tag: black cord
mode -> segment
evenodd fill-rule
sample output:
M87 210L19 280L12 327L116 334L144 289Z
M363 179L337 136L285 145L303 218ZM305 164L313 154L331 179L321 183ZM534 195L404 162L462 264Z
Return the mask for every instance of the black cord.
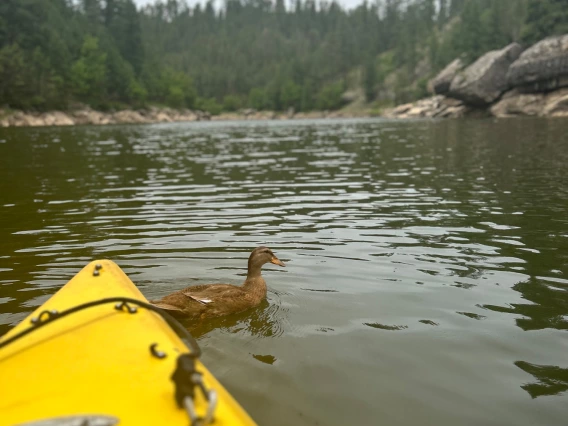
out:
M79 311L103 304L122 302L122 304L115 307L121 311L123 307L127 307L129 313L135 313L127 304L133 304L159 314L178 335L182 340L191 350L190 356L194 358L199 358L201 354L201 350L194 337L173 317L162 309L150 304L136 299L121 297L115 297L101 299L85 303L60 312L52 311L44 311L39 314L34 325L4 341L0 342L0 349L17 340L59 319ZM44 320L40 319L47 313L47 318Z

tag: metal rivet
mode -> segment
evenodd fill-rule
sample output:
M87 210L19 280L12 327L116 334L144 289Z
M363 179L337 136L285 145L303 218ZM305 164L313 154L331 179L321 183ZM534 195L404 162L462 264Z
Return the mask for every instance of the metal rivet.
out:
M164 352L157 349L156 349L158 345L157 343L154 343L150 345L150 351L152 355L159 359L162 359L167 357L167 354Z
M102 269L102 265L100 264L96 264L95 266L95 270L99 270Z
M118 303L115 305L115 309L123 312L125 307L129 313L132 314L137 313L137 309L135 306L131 306L127 303L125 302L121 302L123 303Z
M93 272L93 276L95 276L95 277L100 275L100 274L99 270L95 269Z

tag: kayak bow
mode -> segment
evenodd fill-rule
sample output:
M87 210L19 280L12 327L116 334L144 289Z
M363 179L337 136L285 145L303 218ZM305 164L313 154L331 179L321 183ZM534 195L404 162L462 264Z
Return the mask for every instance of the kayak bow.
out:
M113 261L101 260L90 263L53 296L23 321L0 339L0 426L48 426L176 425L255 426L254 422L198 359L200 352L198 345L185 329L166 313L151 305L120 268Z

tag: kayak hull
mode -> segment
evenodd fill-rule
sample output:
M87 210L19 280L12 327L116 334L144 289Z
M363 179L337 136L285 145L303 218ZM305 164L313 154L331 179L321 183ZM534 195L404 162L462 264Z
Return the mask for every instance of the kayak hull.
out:
M15 425L67 416L104 416L117 419L119 425L189 425L187 410L178 406L174 396L175 385L171 378L179 355L189 353L189 349L169 325L158 313L139 307L133 312L132 306L117 309L113 302L90 307L57 319L10 343L0 350L0 426ZM147 302L143 295L116 264L108 260L100 260L89 264L44 304L8 333L0 339L0 343L33 326L32 319L48 320L52 309L60 313L78 305L110 297L123 297ZM201 373L206 388L215 390L218 400L214 415L216 425L254 425L255 423L205 367L197 360L196 369ZM205 415L208 403L201 392L197 392L194 401L198 415Z

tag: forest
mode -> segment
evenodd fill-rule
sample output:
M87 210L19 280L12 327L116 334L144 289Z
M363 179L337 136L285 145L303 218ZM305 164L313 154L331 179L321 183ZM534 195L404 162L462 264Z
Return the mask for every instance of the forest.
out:
M527 45L550 35L568 33L568 0L388 0L364 1L358 7L347 10L334 1L293 0L287 4L282 0L226 0L220 8L211 1L191 7L183 0L162 0L140 9L130 0L1 0L0 5L0 107L36 111L73 109L81 104L100 110L117 110L125 108L143 108L151 105L205 110L213 114L245 108L281 111L335 110L347 103L345 94L348 90L361 92L368 103L397 103L414 100L425 95L428 79L458 55L469 63L488 50L502 47L515 40Z

